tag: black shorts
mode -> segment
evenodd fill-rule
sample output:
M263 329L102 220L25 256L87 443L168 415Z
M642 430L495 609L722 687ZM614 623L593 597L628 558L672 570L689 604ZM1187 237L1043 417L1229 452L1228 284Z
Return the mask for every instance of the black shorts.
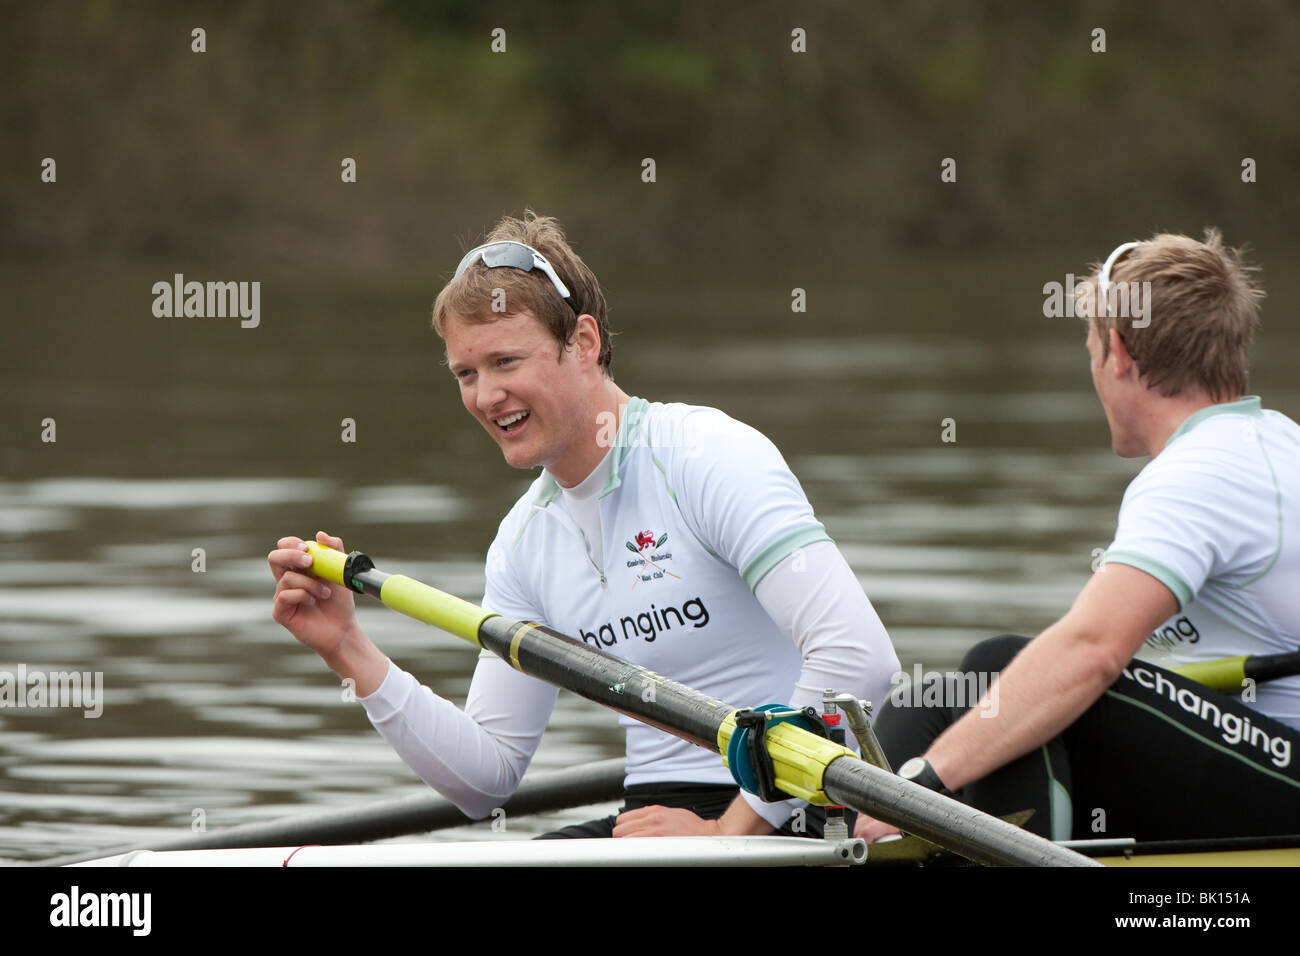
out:
M1160 667L1134 659L1119 679L1069 728L1048 743L962 789L957 797L980 810L999 816L1027 809L1035 811L1025 828L1052 839L1134 838L1143 841L1293 834L1300 832L1300 776L1296 746L1299 732L1260 713L1243 702ZM968 677L943 676L944 686L890 700L881 709L874 728L893 767L925 752L934 740L972 705L970 688L986 686L1028 642L1024 637L1005 636L982 642L969 652L958 670Z

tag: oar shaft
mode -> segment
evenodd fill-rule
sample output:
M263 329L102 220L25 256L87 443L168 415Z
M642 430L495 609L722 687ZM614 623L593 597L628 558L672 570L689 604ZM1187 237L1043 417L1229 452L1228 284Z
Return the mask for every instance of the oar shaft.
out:
M738 708L539 624L509 620L410 579L395 590L392 582L400 577L379 572L363 554L355 562L340 553L309 542L317 575L379 597L386 605L488 649L520 671L600 703L709 750L726 755L735 728ZM791 723L779 723L767 729L766 744L778 789L815 804L839 803L894 824L980 862L1016 865L1096 865L1091 860L1021 830L1013 840L1007 824L866 764L847 749ZM995 835L983 846L979 834L986 827ZM945 829L950 821L956 821L957 831Z
M373 802L365 805L310 812L269 821L248 823L144 844L135 844L42 860L40 866L59 866L105 858L142 850L165 851L359 843L466 825L470 819L450 801L427 791L416 795ZM571 768L529 774L501 809L511 818L620 799L623 793L625 759L620 757Z
M886 772L861 760L837 759L826 768L824 782L826 793L842 803L977 862L992 865L1069 866L1094 865L1080 860L1080 855L1011 824Z
M1255 656L1248 658L1243 668L1245 677L1250 678L1258 682L1263 682L1300 673L1300 651L1282 654ZM1234 689L1240 690L1242 686L1239 682Z
M541 625L494 616L484 620L479 629L480 644L522 672L609 707L717 753L719 726L736 708L668 679L642 666L623 661L596 648Z
M637 665L631 664L542 625L507 619L408 577L388 574L373 568L356 573L345 582L348 555L313 542L307 542L316 575L375 596L392 609L439 628L493 652L519 670L717 752L719 725L736 709Z

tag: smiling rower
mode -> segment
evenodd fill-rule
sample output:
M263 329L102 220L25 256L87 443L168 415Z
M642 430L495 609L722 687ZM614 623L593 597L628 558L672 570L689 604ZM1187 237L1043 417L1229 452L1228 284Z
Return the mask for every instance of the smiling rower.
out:
M1186 665L1245 655L1292 655L1300 641L1300 426L1246 392L1249 350L1262 296L1240 258L1211 230L1204 242L1169 234L1119 245L1079 291L1093 382L1109 426L1114 451L1122 457L1154 456L1127 488L1105 564L1088 582L1067 614L1032 641L1004 636L976 646L960 667L969 674L1001 674L984 700L967 712L951 696L937 706L883 708L875 729L899 774L997 815L1034 808L1028 828L1057 839L1113 836L1155 840L1300 833L1300 768L1294 746L1300 724L1300 675L1259 683L1243 681L1226 694L1134 657L1146 641ZM1124 319L1113 305L1142 284L1147 314ZM893 828L860 817L857 834L874 840Z
M601 286L552 218L529 216L503 219L483 244L467 253L435 303L433 319L465 409L498 444L508 465L542 471L504 519L487 555L484 606L507 617L542 623L723 700L754 706L772 703L818 706L827 687L879 702L899 665L882 623L776 447L760 433L713 408L649 402L623 393L611 376L611 335ZM289 536L268 557L278 581L273 616L344 678L350 678L373 724L417 774L473 818L485 817L512 794L538 746L558 691L486 653L479 661L463 712L388 660L356 624L351 593L300 573L311 561L301 540ZM766 803L738 789L713 754L625 716L627 762L624 813L555 832L554 837L785 833L819 834L820 810L792 801ZM317 540L341 550L342 542L321 532Z

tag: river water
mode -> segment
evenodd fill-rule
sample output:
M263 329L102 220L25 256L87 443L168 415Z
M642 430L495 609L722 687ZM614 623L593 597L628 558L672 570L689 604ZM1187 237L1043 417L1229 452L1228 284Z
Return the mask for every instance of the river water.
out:
M397 570L477 602L482 592L482 556L500 518L532 477L506 467L493 443L463 411L426 316L437 282L429 277L267 279L258 329L240 329L237 320L153 318L147 289L173 267L134 262L3 269L12 311L4 321L0 500L0 671L81 671L103 675L102 711L0 707L0 859L33 860L219 827L423 791L321 662L269 619L272 583L264 557L279 535L327 528ZM1115 458L1090 380L1080 323L1042 316L1042 285L1081 263L1071 250L1008 262L991 257L945 262L900 256L858 276L782 278L777 269L650 279L632 272L607 281L616 329L615 378L632 395L716 406L764 431L781 449L890 630L905 667L950 668L977 639L1006 631L1034 634L1061 614L1088 577L1095 550L1108 545L1123 488L1143 463ZM476 655L462 643L372 605L361 609L364 626L387 653L439 693L462 702ZM1292 321L1298 293L1275 268L1251 387L1269 406L1300 418L1300 337ZM563 693L532 769L558 768L622 753L615 715ZM440 834L440 838L522 836L595 815L583 809L490 831L486 823ZM807 286L808 312L790 312L791 287ZM340 441L342 419L356 421L356 442ZM944 419L953 419L956 441L942 441ZM56 441L40 440L52 418Z

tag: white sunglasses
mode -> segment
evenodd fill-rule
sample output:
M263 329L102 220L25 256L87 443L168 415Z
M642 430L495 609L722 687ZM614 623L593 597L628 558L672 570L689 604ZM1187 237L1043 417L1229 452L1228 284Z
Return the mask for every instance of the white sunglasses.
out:
M549 262L541 253L526 244L514 241L503 240L486 244L470 250L462 259L455 272L455 277L459 277L470 265L480 260L489 268L512 268L527 272L537 269L546 275L558 293L577 315L580 311L572 295Z
M1110 254L1103 265L1099 274L1098 283L1098 298L1105 297L1110 283L1110 276L1114 265L1124 254L1142 244L1136 241L1130 241L1117 246Z

